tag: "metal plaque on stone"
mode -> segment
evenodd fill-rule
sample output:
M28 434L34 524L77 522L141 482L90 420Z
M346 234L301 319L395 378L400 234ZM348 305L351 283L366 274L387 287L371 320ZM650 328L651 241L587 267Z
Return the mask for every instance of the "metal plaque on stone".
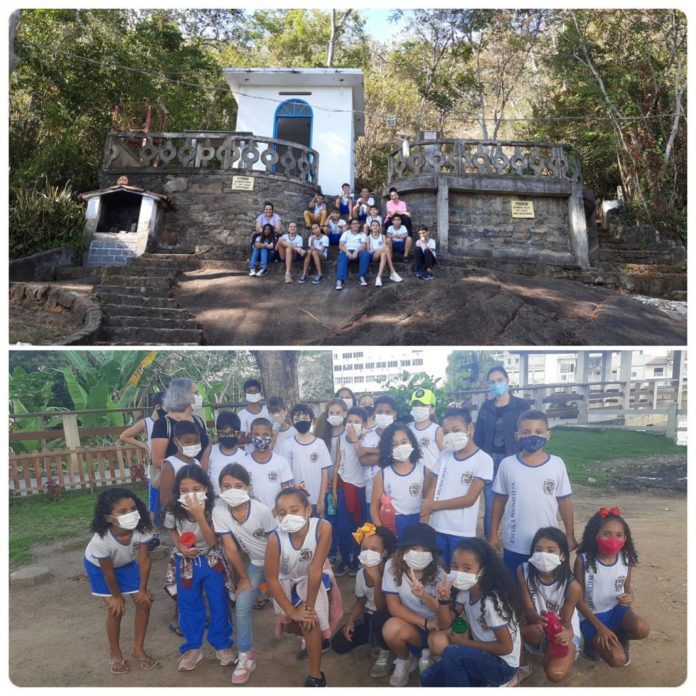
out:
M535 218L534 209L534 205L532 201L512 201L511 204L512 218L524 218L531 219Z
M254 177L244 176L233 176L232 181L232 191L254 191Z

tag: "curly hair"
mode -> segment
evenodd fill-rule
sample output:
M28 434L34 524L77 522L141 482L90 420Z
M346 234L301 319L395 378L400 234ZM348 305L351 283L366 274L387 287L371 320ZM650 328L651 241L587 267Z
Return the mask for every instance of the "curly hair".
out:
M554 579L555 583L561 586L565 586L567 582L573 579L573 576L570 565L570 553L567 539L564 533L559 529L555 527L544 527L536 531L530 546L530 555L534 554L534 548L541 538L547 539L557 544L561 552L562 559L561 563L554 571ZM528 563L529 592L532 596L539 591L539 585L538 570L532 563Z
M481 616L484 617L484 600L488 598L492 601L495 611L504 617L507 622L518 623L518 618L521 614L521 609L517 585L511 573L503 564L493 547L484 540L477 538L465 538L458 543L453 551L453 555L460 551L468 551L473 553L482 570L478 583L481 590Z
M402 582L404 574L409 568L404 559L404 555L410 550L410 547L397 547L391 557L392 561L391 571L397 585L400 586ZM433 559L429 565L423 570L423 574L419 581L425 586L429 585L433 585L437 582L438 571L440 567L440 550L437 548L431 548Z
M135 502L136 508L140 515L140 519L136 529L140 532L145 532L152 529L152 525L149 512L146 506L140 498L128 489L119 487L105 489L97 499L95 506L93 519L90 526L92 531L103 537L112 525L113 523L107 522L106 517L112 514L113 509L119 501L125 498L131 499Z
M384 526L377 526L375 529L375 535L380 538L387 554L387 558L391 557L396 547L397 539L396 535L388 528Z
M582 538L577 553L586 552L588 565L593 572L597 572L597 566L596 564L598 552L596 537L605 523L611 521L618 521L624 526L625 539L625 543L620 552L622 554L623 560L628 566L635 566L638 562L638 555L635 549L631 532L629 527L623 517L610 513L605 517L601 517L598 511L590 518L583 532Z
M184 479L191 479L204 486L207 497L205 501L205 517L209 523L212 519L212 512L215 500L212 484L207 474L203 468L197 464L184 465L176 474L173 490L172 497L167 507L167 511L172 513L176 520L180 521L188 519L188 513L186 508L179 502L181 481Z
M379 443L379 455L378 464L383 469L394 464L394 460L392 455L393 445L393 438L395 433L401 431L407 434L410 443L414 450L409 457L411 463L416 464L421 458L421 452L419 444L415 436L409 427L400 423L393 423L383 430Z

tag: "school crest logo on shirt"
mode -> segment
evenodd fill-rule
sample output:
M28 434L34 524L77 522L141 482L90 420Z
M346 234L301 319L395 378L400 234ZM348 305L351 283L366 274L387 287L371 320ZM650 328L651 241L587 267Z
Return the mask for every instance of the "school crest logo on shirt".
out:
M314 463L318 462L319 458L319 454L317 452L313 452L310 456L310 461Z
M425 448L429 447L430 443L430 439L426 437L425 437L421 439L419 443L421 447Z
M486 631L489 630L489 627L484 616L479 616L477 620L481 628Z
M278 474L276 471L272 471L268 473L268 480L274 482L278 480Z
M621 592L623 591L624 585L626 578L626 576L619 576L615 579L614 584L615 590Z
M421 490L421 483L414 483L409 486L409 494L412 496L417 496L420 494Z
M303 548L300 552L299 556L300 560L305 561L309 560L312 558L313 554L312 550L308 548Z
M547 495L551 495L554 493L556 486L556 482L552 479L546 479L543 483L543 490Z
M547 610L556 613L558 613L560 609L561 608L559 603L555 601L551 600L546 602Z
M265 532L263 528L258 528L260 529L256 529L253 533L253 536L258 539L264 538L265 534Z
M462 473L461 480L461 484L465 485L469 485L472 482L473 478L473 472L469 471Z

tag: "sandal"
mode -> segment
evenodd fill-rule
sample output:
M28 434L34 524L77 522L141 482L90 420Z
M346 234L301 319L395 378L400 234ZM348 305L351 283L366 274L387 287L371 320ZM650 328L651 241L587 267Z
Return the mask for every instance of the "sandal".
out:
M183 637L183 634L179 628L176 624L170 623L168 627L168 629L180 637Z
M260 599L256 601L254 605L254 609L259 610L263 609L269 602L271 598L263 598L265 599Z
M138 660L140 664L140 668L143 670L149 670L159 666L159 663L156 657L146 654L142 657L138 657L134 656L134 659Z
M113 674L124 674L130 671L128 663L125 659L119 660L109 660L110 672Z

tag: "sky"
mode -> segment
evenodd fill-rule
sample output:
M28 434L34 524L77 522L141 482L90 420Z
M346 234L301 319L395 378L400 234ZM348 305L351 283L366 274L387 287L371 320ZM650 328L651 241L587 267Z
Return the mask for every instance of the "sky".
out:
M389 21L389 17L394 11L394 9L364 10L360 11L366 18L366 31L371 38L382 41L393 32L395 28L400 28L402 23L394 23Z

